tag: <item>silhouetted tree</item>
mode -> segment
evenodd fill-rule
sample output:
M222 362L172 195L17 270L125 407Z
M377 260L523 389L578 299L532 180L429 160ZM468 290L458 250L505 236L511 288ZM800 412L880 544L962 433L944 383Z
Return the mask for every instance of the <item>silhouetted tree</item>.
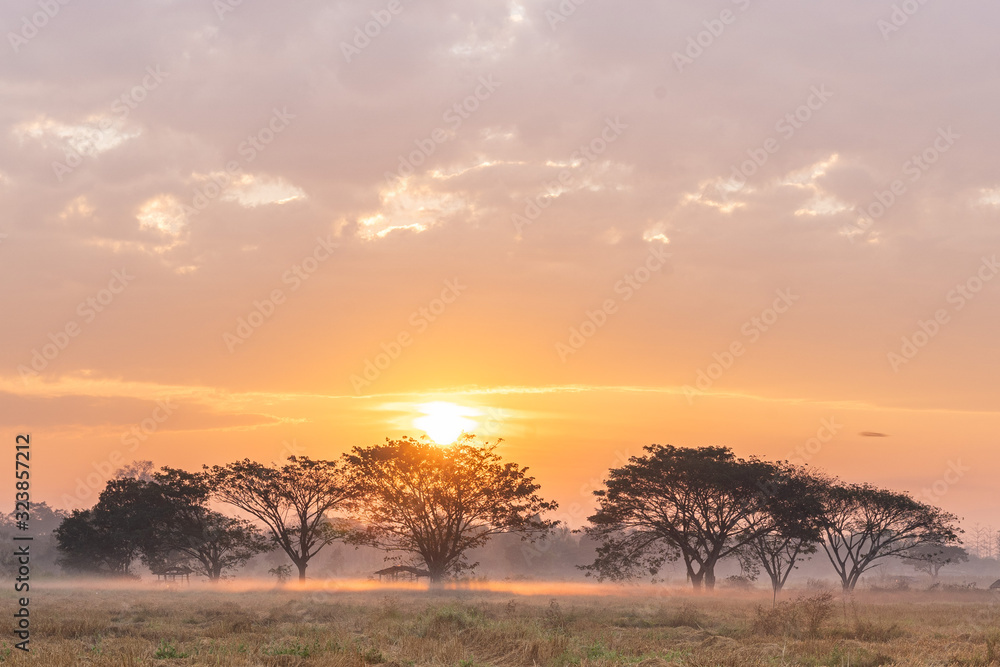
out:
M653 445L645 447L646 455L631 458L625 466L610 470L605 489L594 492L600 505L597 513L590 517L586 532L601 543L595 563L583 568L600 577L618 580L645 574L656 575L665 562L682 558L694 590L714 589L716 564L723 558L740 555L754 540L774 533L807 539L815 528L811 520L818 508L815 499L797 493L793 478L784 467L754 458L738 460L727 447L683 448Z
M536 493L540 487L516 463L504 463L496 451L497 443L477 444L470 435L453 444L441 446L407 437L364 448L356 447L346 456L353 483L360 492L359 511L368 528L352 536L353 542L379 547L425 565L433 582L474 567L465 557L467 551L486 544L492 536L503 533L518 533L528 542L548 532L556 524L541 518L540 513L556 509L557 503L544 500Z
M154 517L156 537L154 550L145 554L146 564L163 566L184 563L212 581L218 581L229 570L245 565L253 556L270 550L273 545L256 526L245 520L229 517L208 508L206 504L211 494L206 475L166 467L152 475L153 479L148 488L166 499L158 516Z
M58 555L55 531L63 520L69 516L68 512L52 508L44 501L38 502L32 501L26 530L18 527L18 521L23 519L25 513L21 510L12 512L7 515L0 515L0 541L9 545L15 535L32 537L31 550L32 571L36 572L55 563ZM0 550L0 570L11 572L16 570L17 557L12 549Z
M132 462L115 471L114 476L117 479L125 479L129 478L147 482L153 480L156 471L153 462L149 460L142 460Z
M924 572L931 576L932 581L937 581L940 570L947 564L968 562L969 558L967 551L963 547L928 543L924 543L909 548L901 553L901 557L912 564L915 570L919 572Z
M91 510L75 510L56 528L57 547L61 555L56 562L67 571L86 574L120 576L132 576L131 566L139 556L141 548L137 541L123 534L108 513Z
M825 481L812 475L804 469L783 462L774 464L775 479L762 485L762 490L772 496L772 505L769 511L770 516L775 518L771 530L761 533L747 543L741 558L751 560L767 574L772 587L773 602L784 586L789 576L803 556L815 553L822 538L823 507L820 493L825 487Z
M292 456L282 467L269 467L246 459L223 466L205 467L207 478L215 497L253 515L265 524L277 544L289 557L298 570L300 581L305 581L308 562L325 546L345 536L345 531L337 528L336 521L328 517L328 513L347 508L354 494L342 469L335 462Z
M244 564L250 557L268 548L267 542L256 528L244 521L227 517L208 508L209 490L204 476L164 467L160 472L133 476L125 475L109 481L92 510L78 511L63 520L56 532L61 564L66 570L131 577L134 560L140 559L152 569L177 564L193 564L198 572L216 581L228 569Z
M99 496L97 504L91 510L75 511L61 523L57 531L58 548L62 555L59 562L64 568L73 571L122 576L133 576L132 564L137 559L149 560L151 555L157 553L159 537L157 530L160 518L168 508L168 501L145 481L129 477L111 479Z
M947 546L958 542L957 517L938 508L915 500L909 494L882 489L869 484L845 484L834 481L827 484L822 493L824 506L823 547L840 578L845 592L853 591L861 575L884 558L905 554L909 550L928 544Z

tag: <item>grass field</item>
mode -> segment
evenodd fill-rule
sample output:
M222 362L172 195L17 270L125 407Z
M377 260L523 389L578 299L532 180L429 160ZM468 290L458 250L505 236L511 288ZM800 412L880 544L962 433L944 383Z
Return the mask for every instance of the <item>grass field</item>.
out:
M1000 665L1000 595L980 590L940 592L858 593L846 600L838 593L788 592L773 610L768 596L722 591L698 598L676 590L638 589L630 595L596 595L587 587L512 587L508 589L427 591L404 588L374 588L361 585L337 589L283 590L189 587L157 590L148 588L56 587L31 591L31 655L13 649L9 630L0 652L0 661L16 665L346 665L618 665L853 665ZM3 594L4 609L15 610L13 593Z

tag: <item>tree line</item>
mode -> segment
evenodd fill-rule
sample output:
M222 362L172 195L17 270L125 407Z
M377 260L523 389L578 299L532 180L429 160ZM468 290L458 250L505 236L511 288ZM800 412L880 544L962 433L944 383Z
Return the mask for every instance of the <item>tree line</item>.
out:
M499 533L516 533L526 540L540 539L557 525L541 516L558 508L538 495L539 485L517 464L503 461L495 451L499 442L478 444L470 435L445 448L408 437L350 451L337 462L293 455L284 464L268 466L246 459L192 473L170 468L111 480L92 509L73 511L55 530L63 568L79 573L130 576L137 561L156 571L168 565L184 565L215 581L259 553L278 547L287 555L304 582L309 562L324 548L337 540L384 549L390 558L422 564L433 582L474 568L466 554ZM227 504L257 519L263 529L246 520L229 517L209 508L210 500Z
M92 509L72 511L55 530L61 567L74 572L131 576L137 561L155 571L180 563L215 581L260 553L277 548L283 551L305 581L308 564L323 548L337 541L383 549L387 559L422 567L434 583L477 567L468 554L500 533L517 534L527 543L547 539L560 523L546 516L557 510L557 503L544 499L528 469L502 459L495 443L480 443L468 435L446 447L406 437L370 447L357 447L334 461L292 456L284 464L265 465L246 459L189 472L168 467L133 471L109 482ZM853 590L862 574L889 557L900 557L935 575L942 565L959 558L957 517L905 493L841 481L791 463L738 458L728 447L689 448L651 445L624 465L610 470L603 488L594 492L598 508L581 531L598 544L594 562L578 566L589 575L611 580L656 577L667 563L682 562L693 589L714 589L717 565L724 559L736 559L752 579L764 571L776 596L801 559L823 550L847 591ZM231 517L210 508L212 502L228 504L257 521Z

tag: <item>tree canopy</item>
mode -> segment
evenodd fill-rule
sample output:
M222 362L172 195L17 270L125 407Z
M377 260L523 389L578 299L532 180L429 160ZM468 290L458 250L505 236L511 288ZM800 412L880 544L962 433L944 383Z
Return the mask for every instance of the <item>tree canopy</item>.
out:
M148 471L137 477L121 475L109 481L93 509L75 511L61 523L56 532L61 564L68 570L86 573L131 576L134 561L139 559L154 571L167 566L191 563L196 571L212 580L218 580L226 570L244 564L254 555L270 548L258 529L244 521L227 517L206 507L209 491L204 476L170 468L153 473Z
M514 463L504 462L496 452L497 443L480 444L468 437L445 447L407 437L364 448L356 447L346 456L353 484L359 491L358 512L368 527L352 537L355 542L379 547L426 566L433 582L476 566L465 558L468 551L485 544L492 536L502 533L518 533L527 541L546 534L555 524L540 517L541 513L556 509L556 503L544 500L536 493L540 488L524 469Z
M252 515L264 523L276 543L289 557L297 568L300 581L305 581L308 562L326 546L345 537L345 532L329 514L348 508L356 493L349 483L344 469L335 462L304 457L290 456L285 465L271 467L246 459L223 466L205 467L206 479L215 497Z
M815 539L818 508L813 497L802 493L802 481L787 467L762 461L756 458L740 459L727 447L684 448L671 446L649 445L644 456L632 457L626 465L610 470L605 489L595 491L600 506L585 531L601 543L595 562L584 568L601 578L622 579L644 574L656 575L665 562L682 559L693 588L714 588L716 566L722 558L744 554L749 545L769 534L803 540Z

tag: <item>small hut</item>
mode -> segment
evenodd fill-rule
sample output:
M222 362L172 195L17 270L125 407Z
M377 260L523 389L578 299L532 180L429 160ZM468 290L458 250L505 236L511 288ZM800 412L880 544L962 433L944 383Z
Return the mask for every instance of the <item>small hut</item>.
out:
M172 566L158 570L154 570L153 573L157 578L157 582L172 583L176 583L182 580L186 583L190 582L190 575L195 571L187 566Z
M391 581L404 580L415 581L422 577L430 577L429 571L407 566L396 565L375 572L374 575L377 575L380 582L385 577Z
M990 585L989 589L992 590L1000 590L1000 579L999 579Z

